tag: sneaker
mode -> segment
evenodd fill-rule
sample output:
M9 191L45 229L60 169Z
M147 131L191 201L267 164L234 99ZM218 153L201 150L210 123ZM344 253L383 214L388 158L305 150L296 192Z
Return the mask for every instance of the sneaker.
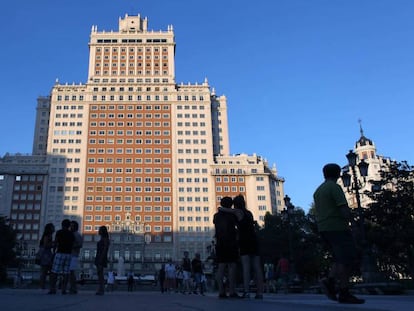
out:
M336 291L335 288L335 284L334 279L330 278L326 279L327 278L323 279L322 279L320 283L322 290L324 293L330 300L337 301Z
M365 300L363 299L358 298L347 291L345 292L341 292L338 296L338 301L339 303L348 304L361 304L365 303Z

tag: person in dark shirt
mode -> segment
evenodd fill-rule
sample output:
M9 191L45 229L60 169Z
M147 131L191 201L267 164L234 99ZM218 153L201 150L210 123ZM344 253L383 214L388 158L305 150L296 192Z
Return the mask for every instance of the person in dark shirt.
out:
M236 282L236 269L239 256L239 248L237 240L238 233L237 232L237 218L235 214L223 211L222 208L231 208L233 203L232 197L223 197L220 202L221 207L218 208L218 212L214 216L213 222L215 226L216 252L216 257L218 265L217 278L219 293L219 298L225 298L229 297L234 298L240 298L235 290ZM229 292L229 296L227 296L224 286L224 275L226 267L228 268Z
M108 230L106 226L100 226L98 232L100 236L100 239L97 244L97 249L95 259L95 265L97 270L98 280L98 289L95 295L104 295L104 287L105 283L104 276L104 270L107 266L108 260L108 256L107 258L110 243Z
M189 257L189 252L185 250L181 265L182 266L183 274L183 293L187 293L191 294L190 284L191 278L191 261Z
M62 274L62 281L61 286L62 294L67 294L66 289L68 281L70 270L71 256L73 245L75 238L73 234L69 229L71 223L69 219L64 219L61 224L62 228L56 232L55 239L55 245L56 251L51 271L50 280L50 290L48 294L56 294L56 283L58 274Z
M256 288L256 294L255 299L263 299L263 270L261 264L261 259L259 253L259 245L254 226L254 219L252 214L246 207L245 199L242 195L238 195L233 200L234 206L234 210L243 212L242 218L238 220L237 227L238 225L240 254L242 264L243 272L244 296L245 298L249 297L250 272L252 268L255 274Z
M199 288L200 294L204 295L202 283L203 267L202 261L201 261L199 253L196 253L195 256L191 262L192 272L194 278L195 284L194 290L194 294L198 294L197 289L198 288Z
M333 258L332 266L327 279L321 280L321 287L329 299L342 303L353 304L363 304L365 300L357 297L352 294L349 289L349 279L352 270L358 261L356 248L350 225L354 221L350 213L350 209L343 191L337 181L341 173L341 167L335 163L328 163L323 168L323 173L325 180L314 192L314 199L315 213L319 234L331 253ZM338 282L339 289L337 292L336 283Z

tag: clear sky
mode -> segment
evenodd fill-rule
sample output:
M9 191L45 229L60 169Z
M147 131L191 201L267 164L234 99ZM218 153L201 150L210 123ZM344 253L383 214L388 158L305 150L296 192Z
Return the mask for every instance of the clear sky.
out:
M280 176L286 178L285 189L293 204L307 210L312 202L313 191L322 180L321 168L327 161L346 165L345 155L360 137L358 119L361 119L365 135L375 142L378 154L414 163L413 129L414 105L414 0L211 0L207 1L185 0L15 0L3 2L0 12L0 22L2 37L0 56L3 62L0 71L1 100L0 109L0 157L7 153L31 153L37 96L49 94L56 78L62 83L85 83L87 78L88 43L91 26L96 24L99 30L118 30L118 17L138 14L149 19L149 29L166 30L168 25L174 25L176 44L176 82L201 83L206 77L218 95L225 95L228 100L228 109L231 153L257 154L267 159L270 165L276 164Z

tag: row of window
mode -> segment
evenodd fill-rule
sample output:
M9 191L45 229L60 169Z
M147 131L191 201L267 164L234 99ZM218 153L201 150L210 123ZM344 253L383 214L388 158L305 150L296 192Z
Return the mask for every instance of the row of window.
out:
M129 61L130 62L126 62L126 58L125 56L121 56L121 61L118 61L117 57L116 56L112 58L113 62L102 62L100 58L100 57L95 58L98 60L95 63L95 69L99 69L103 63L103 67L106 68L112 67L112 69L116 69L118 66L122 68L127 67L127 64L129 68L137 66L138 67L143 67L145 63L145 67L149 70L152 66L155 67L168 67L168 62L166 62L167 58L167 56L163 57L164 62L161 62L160 58L155 58L153 59L158 61L156 62L146 62L144 63L139 61L140 62L135 62L133 56L130 56ZM105 56L104 58L105 60L109 60L109 56ZM142 61L142 57L138 56L137 59ZM152 59L148 58L147 58L148 61Z
M90 136L94 136L98 135L102 136L106 135L111 136L115 135L120 136L145 136L170 136L171 134L170 130L165 130L161 131L157 130L151 131L153 130L144 130L146 131L138 130L135 131L131 130L115 130L117 131L111 130L92 130L89 132ZM200 131L203 132L205 136L205 131Z
M203 154L207 154L207 149L177 149L177 153L180 154L199 154L199 153Z
M141 121L134 122L130 121L129 122L117 121L118 122L111 121L107 122L103 121L95 122L97 121L93 121L89 123L91 127L98 127L96 126L103 127L116 127L114 126L121 127L125 127L123 126L131 127L135 126L136 127L143 127L148 128L155 127L159 127L163 126L164 127L168 127L170 126L170 122L161 122L157 121L157 122L146 121L145 123Z
M67 114L69 113L62 113L64 114L59 113L58 112L55 116L56 119L63 118L63 119L74 118L79 119L83 118L83 114L79 113L77 114L73 113Z
M226 186L220 187L222 186L217 186L216 189L217 192L229 192L238 193L236 192L244 193L245 191L245 187L243 186L238 186L240 187L234 186Z
M105 83L109 83L107 82L114 83L123 83L127 82L130 83L134 83L135 81L138 83L151 83L152 81L155 83L161 83L159 82L165 83L169 83L169 79L167 78L161 78L163 79L155 78L154 79L148 78L143 79L141 78L136 78L138 79L130 78L127 79L123 78L118 79L116 78L110 78L112 79L105 78L101 79L97 78L94 78L93 81L95 83L101 83L99 82Z
M127 51L131 53L135 52L139 53L143 53L144 52L144 48L138 47L137 48L133 47L112 47L112 49L109 47L97 47L96 49L96 53L102 53L102 51L105 53L118 53L119 50L122 53L126 53ZM146 53L150 53L152 52L157 53L161 51L165 53L169 52L167 47L146 47L145 50ZM98 39L97 42L100 43L117 43L119 39ZM139 43L143 42L142 39L122 39L121 42L126 43ZM155 42L153 43L163 42L167 42L167 39L146 39L146 42L148 43Z
M39 210L41 209L41 205L40 203L30 202L23 202L19 203L16 202L12 203L12 210ZM40 194L37 200L41 201L41 197ZM18 200L21 198L17 197L18 198L13 197L14 200ZM23 200L25 199L20 199ZM36 215L35 213L34 215Z
M52 153L55 154L73 154L71 153L79 154L81 153L81 149L77 148L75 149L71 148L65 149L67 148L52 148ZM69 172L68 170L67 172Z
M83 123L81 122L55 122L55 127L61 127L59 126L66 127L76 127L74 126L78 127L81 127Z
M185 164L183 163L189 164L193 163L195 164L199 164L201 159L201 163L206 164L207 164L207 159L203 158L202 159L198 158L193 159L189 158L188 159L180 158L178 160L179 165L180 164Z
M41 191L42 189L42 184L29 184L19 183L15 183L13 188L15 192L16 191Z
M178 201L181 202L209 202L209 201L208 197L198 197L200 196L194 197L189 196L187 197L178 197Z
M136 164L140 164L144 163L149 164L154 163L159 164L163 163L166 164L170 164L171 160L170 158L162 158L164 159L158 158L135 158L135 160L132 158L102 158L88 158L88 163L115 163L120 164L124 163L131 164L135 162Z
M133 192L138 193L145 192L149 193L154 192L159 193L161 192L166 193L170 193L172 188L168 187L155 187L147 186L143 187L137 186L133 187L129 186L108 186L102 187L104 186L98 186L94 187L92 186L88 186L86 191L89 192L126 192L124 193Z
M171 140L167 139L162 139L164 140L158 139L134 139L117 139L109 138L105 139L101 138L99 139L89 139L89 144L97 144L101 145L106 144L115 144L120 145L124 144L131 145L133 144L138 145L146 144L147 145L162 145L160 144L169 145ZM66 144L66 140L62 139L64 140L60 140L61 143L65 142ZM57 139L55 143L56 143L60 142ZM113 152L113 150L108 152L109 153ZM69 142L70 144L70 140L68 140Z
M179 174L183 174L185 173L189 174L194 173L196 174L196 171L198 175L199 173L199 169L194 169L194 170L190 168L185 168L187 169L181 168L179 168L178 171ZM201 170L202 174L206 174L208 173L208 169L206 168L202 168Z
M98 113L92 113L91 115L91 119L96 119L98 118L103 119L107 118L112 119L118 118L116 119L121 119L125 118L132 119L136 118L137 119L143 119L144 117L143 113L138 113L134 115L133 113L124 114L119 112L116 116L114 113L105 114L107 113L102 113L96 114ZM149 119L153 118L157 119L161 119L161 114L159 113L152 114L150 113L146 113L144 118ZM166 113L162 115L163 120L164 119L170 119L170 114ZM141 124L142 127L142 121L140 124Z
M88 195L86 198L86 202L171 202L171 196L143 196L145 197L139 196L98 196L100 195L94 196Z
M78 135L82 135L82 131L78 130L54 130L53 135L56 136L65 136L70 135L68 136Z
M180 226L179 228L179 232L208 232L210 231L210 227L206 227L202 228L201 226L197 226L193 227L194 226L190 226L184 227L186 226Z
M118 88L114 87L101 87L101 91L104 92L108 91L111 92L116 92L117 90L120 92L126 92L124 91L133 92L140 92L144 91L149 92L153 91L158 92L161 90L159 86L157 86L153 88L150 86L145 87L145 89L140 86L135 89L135 91L133 86L126 87L122 86ZM99 92L99 87L93 87L93 92ZM151 105L147 106L146 105L146 110L152 110L152 106ZM164 87L161 89L165 92L169 91L168 90L168 87ZM117 107L119 110L123 110L125 106L119 105L121 106ZM138 105L136 109L138 110L142 110L142 106ZM99 109L102 110L106 110L105 106L100 106ZM169 106L164 106L164 110L169 110ZM160 110L159 108L157 109L158 105L155 105L154 108L156 110ZM130 108L127 110L133 110L132 106L127 106ZM93 105L92 110L97 110L93 107L97 107ZM115 106L111 106L109 107L113 107Z
M216 174L246 174L246 171L242 169L238 169L230 168L231 169L223 168L216 168L214 172ZM252 174L254 174L258 173L258 170L255 168L253 168L250 170Z
M233 183L237 182L244 183L244 177L226 177L228 176L220 177L219 176L215 178L217 183L222 183L220 182L228 183L230 180Z
M53 139L53 144L81 144L82 142L82 140L80 139Z
M178 192L182 193L187 192L185 193L189 193L193 192L193 188L191 187L179 187L178 190ZM195 187L194 190L194 192L202 192L207 193L209 192L209 188L207 187L199 188L201 187Z
M112 148L107 148L106 150L103 148L89 148L88 150L88 154L125 154L144 154L170 154L171 150L168 148L161 149L159 148L145 148L145 151L141 148L136 148L135 150L132 148L116 148L115 150ZM62 151L59 153L65 153L65 149L59 149ZM198 149L196 150L195 148L194 153L198 153ZM70 149L68 149L68 153L72 153L70 151ZM188 153L192 153L190 152L185 152ZM184 152L180 152L178 153L182 153ZM203 152L201 153L205 153L207 152ZM206 149L201 149L204 150Z
M142 183L143 181L146 183L150 182L154 182L155 183L160 182L161 178L157 177L145 177L145 179L144 179L140 177L118 177L114 178L110 177L94 177L88 176L87 178L87 182L90 183L105 183L103 182L110 183L114 182L117 183L133 183L131 182L138 183ZM162 177L162 181L164 184L168 184L172 182L170 177ZM151 170L150 172L145 174L151 174L152 172ZM142 170L139 171L142 172Z
M130 75L152 75L150 74L157 75L161 75L160 71L158 70L154 70L153 74L150 70L146 70L144 74L141 70L137 70L136 72L133 70L129 70L128 73ZM95 73L96 75L100 75L102 74L106 76L110 75L109 74L109 71L105 70L101 73L101 71L100 70L96 70ZM116 71L112 71L111 74L114 75L126 75L126 71L125 70L121 70L119 73ZM168 71L166 70L165 70L161 73L164 75L168 75Z
M24 182L31 181L29 182L38 181L43 181L44 177L43 175L16 175L15 177L15 181L18 182ZM4 175L0 175L0 180L2 180L4 179ZM24 186L23 184L22 187Z
M208 182L208 178L204 177L206 178L201 178L197 177L193 179L188 177L187 177L185 182L184 179L184 178L180 178L182 177L178 178L178 182L181 183L185 183L183 182L189 183L194 181L194 183L199 183L201 179L202 183L206 183ZM194 169L194 173L195 173L197 169ZM190 171L187 173L191 173L191 168Z
M36 201L40 201L42 197L42 196L39 192L39 194L28 193L30 194L24 193L14 193L13 196L13 200L23 200Z
M192 139L186 139L185 141L182 139L178 139L177 142L179 144L185 144L189 145L194 144L196 145L201 144L205 145L207 142L207 140L206 139L202 139L200 140L196 139L190 140Z
M210 218L207 216L202 217L200 216L195 217L191 216L183 217L185 216L180 216L179 219L180 222L188 221L189 222L194 222L192 221L199 222L210 222Z
M185 211L189 212L193 212L193 209L196 212L201 212L201 211L205 212L209 212L209 206L203 206L203 208L200 207L202 206L179 206L178 210L180 211L178 212L185 212Z
M103 206L101 205L86 205L84 210L89 212L92 211L100 212L104 211L107 212L116 211L123 212L121 211L130 212L134 211L137 212L162 212L167 213L171 212L171 206L167 205L163 206L144 206L144 207L139 205L133 207L129 205L121 206L123 205L118 205L114 206L108 205ZM139 220L141 219L137 219L135 220Z

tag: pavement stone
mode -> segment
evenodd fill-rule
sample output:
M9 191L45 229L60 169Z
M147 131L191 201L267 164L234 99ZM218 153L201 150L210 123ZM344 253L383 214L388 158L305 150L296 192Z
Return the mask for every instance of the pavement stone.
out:
M387 296L383 295L358 295L366 299L366 303L362 305L345 305L328 300L324 295L316 294L264 294L263 300L249 299L218 299L217 293L208 293L204 296L196 295L185 295L178 293L161 294L157 291L137 291L133 292L117 291L106 293L102 296L96 296L94 290L81 291L76 295L63 295L58 292L56 295L47 295L47 291L36 289L14 289L2 288L0 292L0 311L7 311L96 311L115 311L128 310L151 311L208 311L212 310L217 311L221 310L230 311L265 311L269 310L276 311L282 311L286 310L293 311L342 311L355 310L378 311L414 311L414 295L406 295Z

